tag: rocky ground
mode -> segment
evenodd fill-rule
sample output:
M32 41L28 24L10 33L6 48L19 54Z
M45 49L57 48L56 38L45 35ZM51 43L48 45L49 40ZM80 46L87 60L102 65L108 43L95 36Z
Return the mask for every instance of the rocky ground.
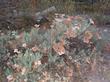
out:
M93 72L89 74L91 75L87 76L90 81L91 82L110 82L110 50L107 52L105 50L103 54L102 52L102 56L101 54L99 58L97 58L97 62L96 67L95 69L97 69ZM102 35L106 37L105 38L107 37L109 42L110 42L110 26L101 26L98 28ZM110 47L108 48L110 49Z

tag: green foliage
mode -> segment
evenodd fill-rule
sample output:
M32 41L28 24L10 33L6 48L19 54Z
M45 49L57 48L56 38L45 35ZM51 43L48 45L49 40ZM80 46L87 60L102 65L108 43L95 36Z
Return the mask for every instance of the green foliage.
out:
M15 38L17 34L17 32L15 31L10 32L12 31L10 31L6 34L3 33L3 35L0 35L0 61L2 61L3 56L5 56L7 52L6 45L8 42L9 41L12 39L16 39Z

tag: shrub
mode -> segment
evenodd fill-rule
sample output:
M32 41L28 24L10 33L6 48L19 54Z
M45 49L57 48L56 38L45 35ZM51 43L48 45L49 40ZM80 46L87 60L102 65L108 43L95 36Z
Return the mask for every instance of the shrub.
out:
M4 67L5 72L5 76L6 74L8 80L14 82L14 81L19 82L23 81L24 82L34 82L38 81L41 82L41 80L46 82L47 81L51 82L56 81L68 81L72 80L73 72L77 72L76 76L80 77L81 73L81 71L80 66L86 63L92 64L91 63L91 61L93 61L100 50L98 52L97 48L98 49L96 45L100 42L100 38L101 39L94 26L94 22L89 18L81 16L69 16L62 14L56 14L54 19L51 25L46 28L39 27L39 25L35 25L35 28L31 29L31 31L29 32L24 32L18 35L14 36L14 42L21 43L14 48L12 48L14 55L10 55ZM11 54L13 53L7 52Z

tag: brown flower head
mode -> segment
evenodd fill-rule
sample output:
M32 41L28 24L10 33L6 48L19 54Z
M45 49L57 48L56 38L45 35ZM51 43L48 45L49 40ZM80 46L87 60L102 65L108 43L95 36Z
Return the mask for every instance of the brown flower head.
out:
M86 43L89 43L91 38L93 37L93 35L90 31L86 31L84 35L83 41Z
M23 75L26 73L27 69L24 67L22 67L21 72L22 76Z
M37 60L33 62L32 65L32 69L34 69L41 65L41 60Z
M63 34L65 34L67 38L71 38L71 37L75 38L76 37L76 33L71 29L73 28L68 28L68 30Z
M73 69L69 67L66 68L66 72L65 72L67 77L72 77L73 75Z
M33 46L31 50L34 52L38 51L40 49L36 46L34 46L34 48Z
M22 67L20 65L16 64L15 64L12 66L15 71L17 72L21 72Z
M14 76L12 75L8 75L7 78L8 82L14 82L15 80Z
M64 42L60 41L62 42L56 43L53 44L53 48L56 53L60 55L63 55L65 53Z

